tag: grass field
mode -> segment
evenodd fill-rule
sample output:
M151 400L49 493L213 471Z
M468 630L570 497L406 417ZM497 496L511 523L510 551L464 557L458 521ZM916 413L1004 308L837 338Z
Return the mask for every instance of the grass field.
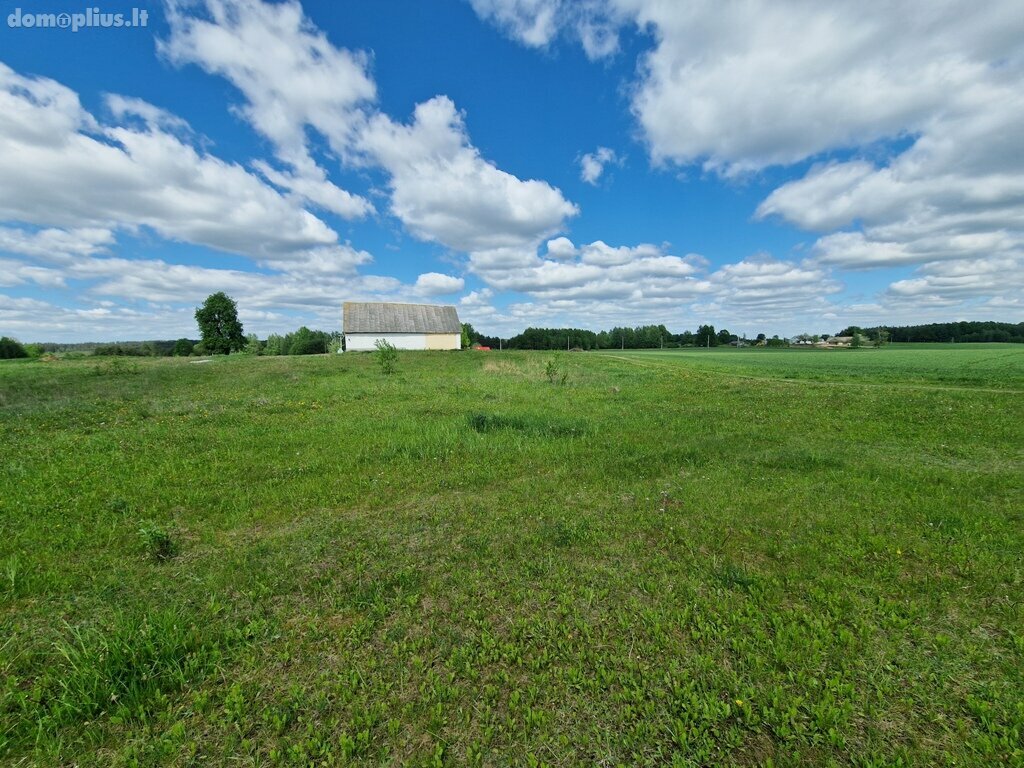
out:
M372 355L218 359L200 366L181 359L14 361L0 364L0 761L13 765L859 765L1024 765L1024 346L964 345L955 347L836 351L752 350L581 353L402 353L395 376L382 376Z

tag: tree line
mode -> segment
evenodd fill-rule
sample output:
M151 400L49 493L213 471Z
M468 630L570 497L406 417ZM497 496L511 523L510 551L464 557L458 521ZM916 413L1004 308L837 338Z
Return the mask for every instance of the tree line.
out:
M343 349L342 333L309 329L306 325L289 334L272 334L262 341L254 334L245 335L235 301L221 291L209 296L194 313L202 339L195 341L187 338L138 342L120 342L93 346L92 354L111 356L177 356L223 354L239 352L262 355L291 355L322 354ZM481 334L470 324L462 323L462 347L476 345L528 350L595 349L639 349L719 346L732 344L777 347L790 345L787 339L760 333L753 339L737 336L726 329L716 330L712 324L700 325L696 331L670 332L664 324L614 328L597 332L580 328L551 328L531 327L507 339ZM863 340L869 340L880 346L887 342L999 342L1024 343L1024 323L1017 324L989 321L961 321L905 326L847 327L835 335L853 338L855 347ZM37 357L43 353L87 348L92 345L22 344L13 338L1 337L0 358ZM796 340L806 342L830 337L801 334Z
M901 326L878 326L871 328L848 327L837 335L852 336L859 332L871 338L877 338L880 332L887 333L891 342L939 343L983 343L987 342L1024 343L1024 323L1015 324L991 321L960 321L956 322Z
M496 349L499 345L511 349L548 350L567 349L593 350L598 349L639 349L696 347L714 347L736 343L757 344L768 346L785 346L789 342L776 336L769 338L762 332L753 339L737 336L726 329L716 330L713 325L700 325L695 332L687 330L677 334L669 331L663 324L632 327L617 327L604 331L595 331L577 328L549 328L529 327L520 334L504 339L479 333L469 324L463 324L471 342Z

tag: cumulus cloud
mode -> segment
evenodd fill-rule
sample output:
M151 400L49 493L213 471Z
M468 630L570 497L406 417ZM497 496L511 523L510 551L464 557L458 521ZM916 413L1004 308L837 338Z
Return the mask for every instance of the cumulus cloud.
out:
M578 254L578 250L569 238L563 236L547 241L546 246L546 252L547 258L555 260L566 260L574 258Z
M705 292L710 286L697 277L707 263L697 255L682 257L666 254L662 248L649 244L612 247L600 240L577 247L565 237L548 242L545 256L541 257L534 248L500 249L470 253L469 268L492 289L524 293L539 299L613 299L638 301L660 297L686 298Z
M324 136L335 153L344 156L363 117L362 108L376 100L376 85L368 72L369 60L366 54L335 47L306 17L299 2L264 3L259 0L204 0L205 17L197 16L195 4L169 0L168 9L170 36L159 44L159 50L176 65L197 64L207 72L227 78L242 92L247 102L237 110L254 128L273 143L277 157L292 168L291 172L276 171L263 162L260 170L271 182L320 207L347 218L361 217L372 210L370 202L333 184L312 156L305 126L310 126Z
M751 313L752 318L777 319L783 314L798 311L803 313L820 311L827 303L824 297L841 291L841 286L823 268L763 256L725 265L711 275L710 280L716 289L716 302Z
M585 154L580 158L581 178L583 181L595 186L603 174L607 164L619 161L616 154L612 149L605 147L599 147L595 152Z
M1024 257L1017 256L952 261L927 264L918 269L914 277L892 283L887 292L888 298L900 300L958 301L997 295L1002 301L996 302L1004 307L1010 306L1021 307L1020 299L1024 292Z
M639 59L631 107L654 162L698 166L726 177L814 159L820 160L805 176L775 189L758 209L758 217L775 216L822 235L812 250L816 264L851 270L920 265L929 290L954 292L953 283L938 281L942 262L957 262L964 270L974 263L983 282L988 259L1017 259L1024 251L1024 136L1017 125L1024 110L1024 18L1015 0L999 0L979 6L960 0L883 4L850 0L816 5L794 0L754 0L744 3L604 0L587 4L589 16L650 33L654 43ZM473 2L478 14L528 45L542 46L583 23L558 0ZM599 175L596 163L584 167L584 177ZM994 299L1007 295L996 285ZM842 161L827 157L842 151Z
M544 47L564 31L581 38L588 26L605 26L612 37L626 23L653 34L655 47L641 56L632 107L655 159L682 163L705 162L710 167L732 173L794 162L836 147L854 146L919 130L957 94L966 94L1002 77L1008 64L1018 65L1024 23L1014 0L1003 0L980 7L962 2L885 4L844 1L812 6L798 0L737 3L701 2L680 3L661 0L594 0L579 4L556 0L470 0L477 14L528 46Z
M462 115L448 97L439 96L416 106L411 124L401 124L382 114L373 117L358 140L359 147L390 174L391 211L415 236L458 250L471 251L536 244L562 227L565 219L578 213L577 207L563 197L560 191L543 181L521 179L500 169L482 157L469 140Z
M456 293L462 290L465 284L464 279L436 272L420 274L415 283L415 290L419 293L426 296L436 296Z
M51 79L22 76L0 63L0 218L44 227L85 231L148 226L167 239L179 240L254 257L284 256L290 253L335 244L338 235L322 221L241 167L203 152L150 121L142 127L101 124L81 107L77 94Z
M306 16L297 2L265 3L258 0L205 0L200 16L193 4L172 3L170 16L171 34L160 49L175 64L193 63L234 83L247 99L239 113L274 144L277 157L292 168L284 172L260 160L254 166L268 181L302 199L343 215L359 215L369 210L369 203L335 186L311 157L308 128L324 138L339 161L360 166L381 167L388 174L392 212L416 237L462 251L536 243L557 231L578 209L545 181L520 179L488 162L471 143L462 114L447 96L437 96L416 106L411 124L403 124L375 109L376 86L370 74L368 56L334 46Z
M620 13L616 7L601 0L469 0L478 16L495 24L512 38L529 47L545 48L564 30L580 42L587 56L592 60L600 59L615 53L619 48L618 30Z
M114 233L110 229L100 228L85 228L68 230L53 228L32 231L23 228L0 226L0 252L25 255L48 261L68 261L76 257L92 255L106 251L115 241Z
M971 108L954 109L934 118L910 147L883 165L856 160L821 166L775 190L759 207L759 216L777 216L806 229L824 232L812 248L818 263L849 269L864 269L921 264L920 276L894 284L888 294L951 299L979 293L982 286L992 298L1006 297L1019 290L1012 279L994 280L991 266L1018 263L1024 256L1024 139L1016 126L1024 107L1024 78L1007 78L1007 82L986 88L983 103Z

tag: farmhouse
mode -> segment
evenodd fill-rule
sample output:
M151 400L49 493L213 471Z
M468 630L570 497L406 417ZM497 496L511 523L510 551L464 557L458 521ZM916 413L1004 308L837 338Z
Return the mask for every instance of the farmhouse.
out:
M840 348L851 347L853 340L853 336L833 336L825 340L819 342L815 345L818 346L828 348Z
M346 351L373 351L378 340L384 340L399 349L414 350L456 350L461 348L461 325L454 306L422 305L417 304L345 302L343 306L343 328Z

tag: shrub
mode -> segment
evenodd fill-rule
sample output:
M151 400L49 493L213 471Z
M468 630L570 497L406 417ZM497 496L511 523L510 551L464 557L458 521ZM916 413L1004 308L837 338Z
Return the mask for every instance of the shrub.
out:
M140 525L139 532L140 536L149 555L156 561L165 561L177 555L177 547L170 533L152 521L145 521Z
M396 372L398 355L397 350L391 343L384 339L378 339L375 343L376 350L375 355L381 371L384 375L391 375Z
M287 354L293 355L322 354L327 352L331 334L321 331L316 331L304 326L286 338L287 346Z
M28 357L28 353L23 345L16 340L5 336L0 339L0 359L6 359L23 358Z
M568 377L568 372L560 370L556 360L548 360L545 367L545 375L550 383L555 384L565 384Z

